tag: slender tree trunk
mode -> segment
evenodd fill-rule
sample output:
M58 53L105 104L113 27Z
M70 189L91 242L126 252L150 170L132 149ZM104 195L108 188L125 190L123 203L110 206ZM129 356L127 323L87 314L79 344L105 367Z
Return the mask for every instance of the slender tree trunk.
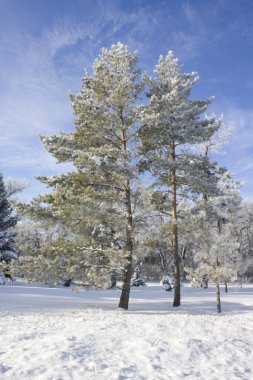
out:
M185 259L187 251L187 244L186 244L183 249L181 256L180 255L180 260L182 264L182 275L183 281L186 281L185 263Z
M221 308L220 293L220 289L218 281L216 284L216 296L217 312L219 313L221 312Z
M228 291L228 286L226 280L225 282L225 293L229 292Z
M113 271L111 274L111 285L109 289L111 289L116 288L117 284L116 271Z
M217 224L218 229L218 233L221 234L222 230L222 223L221 219L218 219Z
M219 313L221 312L221 308L220 291L219 283L217 280L216 287L216 294L217 312ZM218 233L221 234L222 227L222 223L221 219L218 219L217 225L218 229ZM217 269L220 265L219 258L217 256L216 261Z
M217 279L216 288L216 296L217 312L220 313L221 311L221 306L220 293L220 289L218 280ZM218 257L216 258L216 262L217 268L218 268L220 264ZM218 225L219 233L221 233L221 225L219 221L218 220Z
M159 251L159 260L161 268L163 275L168 275L168 263L166 257L163 252Z
M175 283L174 286L174 294L173 307L181 306L180 305L181 296L180 293L180 263L178 245L178 236L177 213L177 189L176 174L176 170L173 168L171 171L172 194L172 219L173 217L172 233L173 237L172 242L173 246L174 268ZM175 160L175 144L173 144L171 148L172 148L172 152L171 157L174 162Z
M123 279L123 283L121 295L119 303L119 308L128 309L130 290L132 271L132 257L133 251L132 228L133 223L132 218L131 194L130 186L130 182L127 178L125 185L125 195L126 217L126 245L125 249L127 253L125 257L126 263L124 266ZM122 144L122 150L123 158L127 160L126 139L124 130L122 130L121 138ZM122 127L123 125L123 118L121 113Z

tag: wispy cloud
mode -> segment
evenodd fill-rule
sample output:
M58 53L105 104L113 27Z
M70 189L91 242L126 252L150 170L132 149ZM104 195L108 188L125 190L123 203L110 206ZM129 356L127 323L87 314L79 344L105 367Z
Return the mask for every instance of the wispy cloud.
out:
M99 11L95 8L80 20L75 20L67 14L55 18L53 24L49 27L44 27L39 34L25 33L20 33L18 17L8 12L5 21L6 30L1 41L1 56L5 58L0 68L2 90L0 96L0 145L1 149L0 166L8 176L9 171L19 174L25 172L31 181L31 176L41 174L50 174L66 170L65 166L57 165L56 160L49 155L44 149L38 138L38 134L50 134L57 133L62 130L71 130L73 123L73 117L67 94L68 90L77 91L80 86L80 82L84 67L90 67L102 46L110 45L116 37L120 37L123 29L134 25L135 31L144 33L146 26L139 14L126 14L120 10L116 1L113 7L101 4Z
M240 154L247 151L248 149L253 150L253 110L251 109L240 108L235 106L231 106L225 107L224 106L227 123L228 123L234 126L234 133L231 139L231 150L233 146L234 151Z
M225 124L233 127L233 132L228 142L224 147L226 154L221 156L217 157L219 164L225 166L234 173L236 177L242 182L242 194L245 196L251 196L253 184L253 163L252 159L253 145L253 111L250 109L239 107L232 104L224 103L219 105L222 109L224 113L224 122Z

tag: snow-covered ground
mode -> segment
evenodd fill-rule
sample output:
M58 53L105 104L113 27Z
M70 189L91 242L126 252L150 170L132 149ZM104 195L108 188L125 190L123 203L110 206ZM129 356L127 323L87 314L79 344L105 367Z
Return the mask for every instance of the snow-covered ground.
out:
M214 380L253 379L253 286L246 285L242 288L233 285L228 294L222 293L222 313L217 315L215 309L215 295L214 288L206 289L192 289L186 287L182 289L182 306L176 309L172 307L172 293L161 290L159 285L151 284L144 288L132 289L129 311L119 311L117 308L120 290L75 292L69 289L23 286L17 284L13 286L0 286L0 380L7 380L54 380L104 380L122 380L126 379L143 380L196 379Z

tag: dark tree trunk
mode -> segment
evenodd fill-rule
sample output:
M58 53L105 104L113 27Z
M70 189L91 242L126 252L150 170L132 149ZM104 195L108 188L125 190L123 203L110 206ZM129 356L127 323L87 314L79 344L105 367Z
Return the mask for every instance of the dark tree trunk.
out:
M111 284L110 289L116 288L117 284L116 273L114 270L111 275Z
M174 269L175 284L174 285L174 294L173 307L181 306L180 305L181 298L180 289L180 262L178 244L178 236L177 213L177 191L176 170L172 168L171 172L172 194L172 216L173 220L172 233L173 237L172 241L173 247ZM174 162L176 158L175 153L175 144L173 144L171 148L172 148L172 153L171 157Z
M229 292L228 291L227 281L226 283L225 281L225 293Z
M181 298L180 285L180 262L178 252L178 236L177 225L174 225L173 228L173 245L174 265L174 273L175 279L174 290L174 294L173 307L181 306L180 305Z
M123 278L123 282L121 295L119 303L119 308L128 309L129 300L130 294L131 278L132 274L132 258L133 250L132 229L133 225L132 216L131 195L130 182L127 178L125 185L125 195L126 217L126 247L125 245L126 256L125 258L126 262L124 266ZM122 150L123 158L127 160L127 155L126 138L124 130L122 130L121 138L122 144ZM123 127L123 117L121 112L121 117L122 125Z
M180 259L182 266L182 275L183 281L186 281L185 263L185 259L187 252L187 244L186 244L183 249L182 253L180 257Z
M128 264L124 267L123 282L121 295L119 304L119 308L122 308L127 310L128 308L130 293L130 287L132 272L132 257L130 256L126 258L128 260Z
M125 257L126 263L124 267L122 292L120 298L119 307L121 308L128 309L129 298L130 294L130 290L132 271L132 254L133 250L132 233L132 218L131 207L130 190L126 192L126 202L127 210L126 212L127 216L126 239L126 252L129 254Z
M217 312L220 313L221 311L221 306L220 295L220 291L219 282L217 282L216 285L216 294ZM218 233L221 234L222 227L222 223L221 219L218 219L217 228L218 226ZM220 265L219 258L217 257L216 261L217 269Z
M221 311L221 307L220 294L220 290L219 283L216 283L216 296L217 312L220 313Z

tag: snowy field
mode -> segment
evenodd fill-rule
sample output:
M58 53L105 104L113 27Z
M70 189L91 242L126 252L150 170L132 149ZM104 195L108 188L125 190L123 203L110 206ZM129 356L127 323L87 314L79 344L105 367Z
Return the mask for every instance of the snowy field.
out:
M117 311L120 290L75 292L69 289L22 286L17 284L13 286L0 286L0 330L1 336L0 359L0 380L67 380L71 379L90 380L123 380L128 379L143 380L196 379L214 380L253 379L253 286L247 285L242 288L233 285L228 294L224 294L222 288L222 305L223 311L220 315L216 314L214 287L206 290L183 287L182 292L182 307L172 309L172 293L161 290L160 286L153 284L141 289L133 289L131 293L130 311Z

